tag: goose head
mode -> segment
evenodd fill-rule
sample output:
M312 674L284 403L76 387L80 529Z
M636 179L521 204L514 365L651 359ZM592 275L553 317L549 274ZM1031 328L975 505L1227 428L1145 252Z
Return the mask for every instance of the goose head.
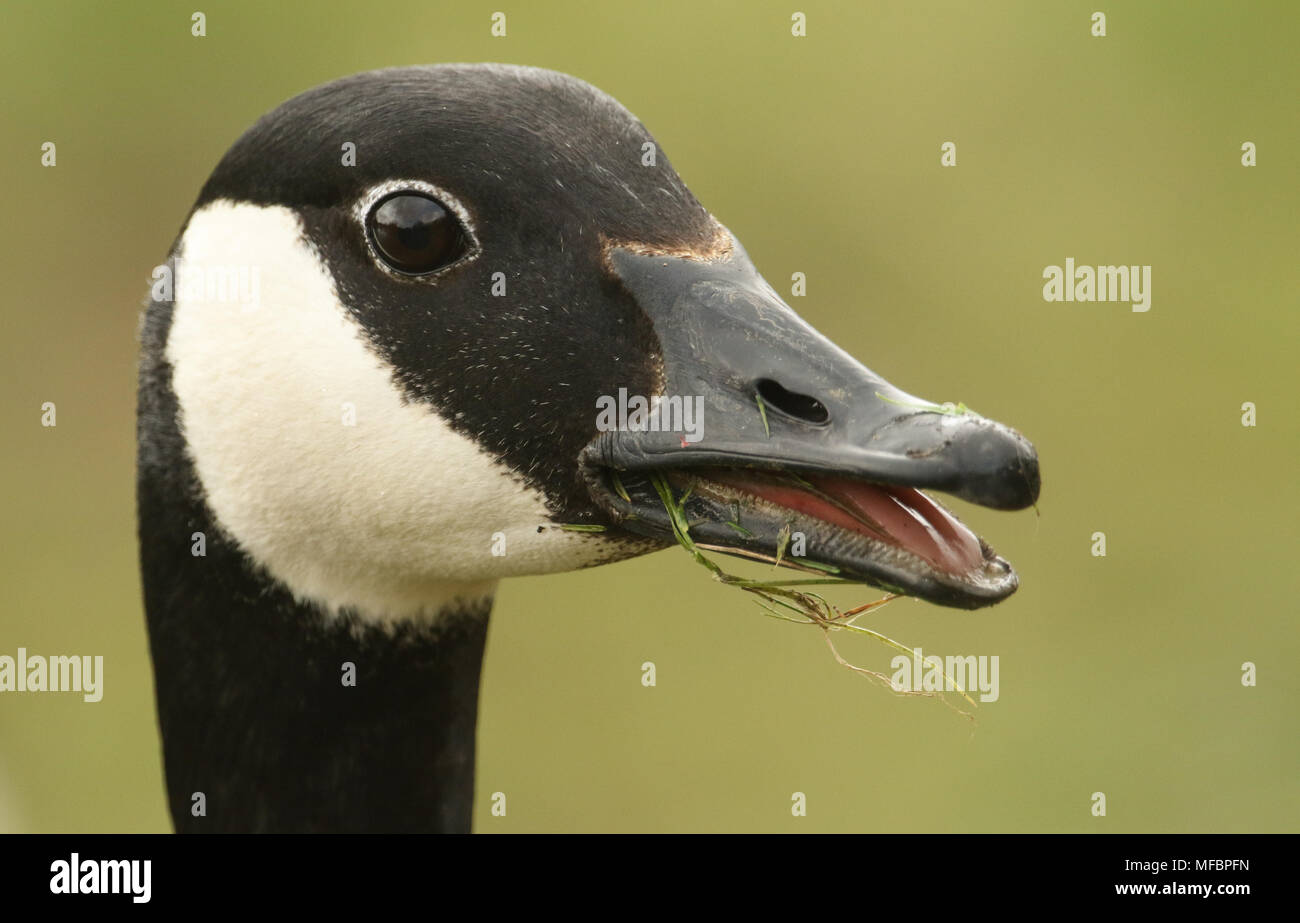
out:
M615 100L576 78L534 68L454 64L358 74L303 93L262 118L227 153L203 188L170 256L143 323L139 427L142 561L172 814L186 829L361 829L398 826L467 829L472 787L474 712L487 609L499 579L593 566L668 546L673 530L655 482L684 497L695 540L735 555L770 555L791 529L802 532L805 560L844 577L967 609L1001 601L1018 586L1012 566L922 489L938 490L999 510L1032 505L1040 485L1033 446L1008 426L915 397L891 385L806 324L760 276L738 240L696 200L646 129ZM368 734L369 753L347 755L300 732L306 727ZM198 785L227 793L222 824L193 813ZM369 680L339 692L339 662L361 665L370 656ZM186 727L228 728L210 741ZM284 677L323 691L315 701ZM257 671L286 671L274 683Z

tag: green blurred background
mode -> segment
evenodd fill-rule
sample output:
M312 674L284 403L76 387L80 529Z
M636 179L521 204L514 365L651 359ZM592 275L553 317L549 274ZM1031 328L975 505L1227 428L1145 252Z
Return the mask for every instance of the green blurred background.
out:
M931 700L898 697L834 665L817 631L770 620L674 550L584 573L506 581L493 617L483 684L475 829L482 831L1272 831L1300 829L1296 486L1297 182L1300 11L1294 3L718 3L318 3L7 3L2 51L4 325L0 652L104 654L105 700L92 706L71 695L0 695L0 829L12 831L154 831L168 829L136 560L133 513L135 328L150 269L163 259L201 184L224 151L256 117L291 95L334 77L385 65L490 60L545 66L579 75L617 97L645 122L701 201L735 232L778 291L804 271L809 294L790 302L817 327L900 388L937 400L959 400L1020 429L1038 445L1045 475L1040 517L952 506L1019 568L1023 589L1005 604L976 614L899 601L869 624L927 652L1000 655L1002 696L970 723ZM1041 270L1068 257L1080 263L1153 264L1153 308L1043 302ZM853 660L887 670L891 652L865 639L840 645ZM957 142L958 167L940 168L939 144ZM808 14L808 37L790 37L791 10ZM41 402L57 402L58 428L39 426ZM58 167L40 167L40 143L57 142ZM508 37L489 36L492 11L507 12ZM207 13L207 38L190 37L190 12ZM1240 425L1241 402L1257 402L1259 427ZM1089 15L1107 12L1108 37L1091 37ZM508 816L490 817L491 792L507 793ZM1245 140L1258 144L1258 167L1239 165ZM1092 792L1107 793L1108 817L1090 815ZM808 817L791 817L793 791L807 793ZM1242 662L1258 664L1258 687L1240 684ZM639 684L645 660L658 665L658 687ZM1096 530L1107 532L1108 557L1089 553ZM839 590L842 604L872 595Z

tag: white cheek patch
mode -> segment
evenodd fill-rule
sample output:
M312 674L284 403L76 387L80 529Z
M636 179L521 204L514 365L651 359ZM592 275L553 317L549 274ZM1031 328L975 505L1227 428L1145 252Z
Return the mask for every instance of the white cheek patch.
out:
M599 536L561 531L551 526L543 496L471 440L454 431L430 406L405 401L388 365L367 344L364 333L341 304L329 272L302 238L302 226L292 210L220 201L194 214L183 237L180 256L190 272L247 267L261 282L255 306L210 288L177 293L166 350L181 411L181 426L209 507L223 529L258 563L299 597L333 610L348 606L377 621L435 612L451 600L489 597L499 577L572 569L620 555Z

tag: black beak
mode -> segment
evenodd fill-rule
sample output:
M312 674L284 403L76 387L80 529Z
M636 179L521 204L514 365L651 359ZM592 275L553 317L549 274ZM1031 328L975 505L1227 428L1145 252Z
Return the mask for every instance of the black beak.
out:
M996 509L1022 509L1035 503L1041 482L1035 448L1015 430L957 407L936 405L895 388L809 326L767 284L737 244L728 258L710 262L610 249L609 264L652 322L662 348L662 393L696 401L704 410L692 442L677 430L604 432L585 450L584 467L593 496L628 530L664 535L668 519L654 494L644 492L638 476L667 471L692 482L696 540L745 553L774 553L782 528L807 526L810 544L806 560L845 576L956 606L983 606L1013 593L1018 581L1009 565L945 511L910 487L934 489ZM620 484L611 490L609 472Z

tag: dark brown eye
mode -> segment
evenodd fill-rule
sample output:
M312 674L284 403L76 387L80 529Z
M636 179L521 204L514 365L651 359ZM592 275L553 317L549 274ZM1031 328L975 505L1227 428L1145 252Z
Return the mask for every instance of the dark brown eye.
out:
M373 207L367 217L367 226L375 247L381 256L393 269L406 274L425 274L451 264L463 256L469 248L468 238L456 216L439 202L423 194L397 193L382 200Z

